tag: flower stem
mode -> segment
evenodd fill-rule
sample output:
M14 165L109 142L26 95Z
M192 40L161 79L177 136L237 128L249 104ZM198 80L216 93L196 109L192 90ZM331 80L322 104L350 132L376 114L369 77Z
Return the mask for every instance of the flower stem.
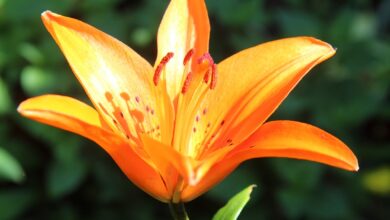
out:
M177 203L170 202L169 205L170 211L174 219L175 220L189 220L189 218L185 209L184 205L185 204L181 202Z

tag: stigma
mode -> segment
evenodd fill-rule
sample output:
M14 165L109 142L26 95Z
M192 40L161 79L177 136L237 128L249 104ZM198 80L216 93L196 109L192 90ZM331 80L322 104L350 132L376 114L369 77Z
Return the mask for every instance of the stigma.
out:
M205 54L201 56L198 60L198 64L203 64L201 63L207 62L208 63L208 67L206 71L204 76L203 80L207 85L210 81L209 89L213 89L216 87L217 79L217 65L215 64L213 59L209 53L205 53Z

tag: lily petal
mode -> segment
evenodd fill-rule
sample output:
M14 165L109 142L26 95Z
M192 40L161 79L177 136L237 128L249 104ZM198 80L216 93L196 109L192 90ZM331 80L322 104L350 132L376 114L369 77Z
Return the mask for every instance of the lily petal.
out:
M56 95L44 95L28 99L21 103L18 108L19 113L28 118L59 128L81 135L95 142L99 145L111 156L127 177L139 187L152 196L162 201L167 201L169 196L165 187L158 173L153 169L142 159L132 149L124 139L101 125L98 112L91 107L75 99L69 97Z
M174 190L176 189L179 178L184 180L186 182L190 182L194 180L193 166L194 162L191 158L183 155L176 151L173 147L165 145L162 143L151 138L146 135L142 135L142 143L143 141L145 151L149 155L155 166L164 180L170 194L173 195ZM177 175L180 174L180 177Z
M231 154L231 160L239 163L252 158L265 157L283 157L307 160L313 161L326 164L332 166L351 171L357 171L359 168L357 159L351 150L340 140L328 133L318 128L308 124L292 121L273 121L264 124L246 141L242 144L242 148L241 149Z
M53 37L67 59L74 73L84 88L95 107L111 128L118 130L125 136L127 136L136 141L140 128L144 128L144 132L150 131L158 126L164 126L160 122L164 120L164 116L169 114L165 112L161 113L156 103L158 98L158 93L154 94L154 87L152 83L152 74L153 70L150 64L146 61L134 51L119 41L89 25L77 20L47 11L42 14L42 19L46 27ZM150 113L154 113L160 117L154 117Z
M157 41L158 45L158 55L156 60L155 67L158 66L162 58L170 52L174 53L173 58L166 64L165 69L166 88L173 103L176 97L181 91L186 75L191 69L188 68L182 63L188 51L194 48L194 53L192 57L199 57L208 52L209 36L210 28L207 10L204 1L192 0L171 0L159 28ZM193 67L198 63L189 61L188 65Z
M185 201L189 201L194 199L221 181L235 169L238 165L244 161L255 158L270 157L281 157L308 160L325 164L351 171L356 171L359 169L357 159L351 150L342 142L330 134L318 128L308 124L291 121L273 121L264 124L246 141L239 147L226 156L223 160L218 161L214 165L196 185L188 185L184 190L181 198Z
M183 190L182 195L181 193L181 198L183 202L188 202L196 198L209 190L214 186L220 182L228 175L236 169L236 167L240 164L228 163L224 163L220 162L222 163L217 163L209 169L209 172L208 172L204 175L202 179L194 185L187 185Z
M217 136L212 142L211 151L219 147L225 146L230 143L238 144L244 140L258 128L274 111L286 97L289 93L308 71L316 65L332 56L336 52L329 44L313 38L307 37L295 37L265 43L252 48L247 49L236 54L218 64L219 80L214 91L210 92L202 105L199 109L199 116L205 108L208 112L198 121L203 124L201 128L209 131L204 141L210 140L211 135ZM211 127L207 128L210 124L211 122Z

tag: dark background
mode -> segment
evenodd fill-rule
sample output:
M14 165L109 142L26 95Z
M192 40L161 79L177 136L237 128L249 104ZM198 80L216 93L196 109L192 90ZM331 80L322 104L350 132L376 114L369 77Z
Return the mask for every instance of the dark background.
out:
M259 159L244 163L226 180L209 192L187 205L191 219L209 219L232 195L252 183L258 185L248 206L244 209L241 219L390 219L390 12L390 1L341 0L207 0L212 29L210 47L211 54L218 61L242 49L267 41L291 36L304 35L313 36L328 42L338 48L336 56L315 68L298 86L272 117L272 119L288 119L311 123L328 131L346 142L356 154L360 163L360 172L353 173L309 162L284 159ZM158 0L128 1L120 0L0 0L0 219L51 219L62 220L85 219L170 219L167 205L156 201L130 183L109 157L95 144L78 136L22 118L16 111L18 103L29 97L49 93L63 94L86 100L85 95L56 45L44 28L39 14L47 9L85 21L118 38L130 46L153 63L156 53L156 32L168 1Z

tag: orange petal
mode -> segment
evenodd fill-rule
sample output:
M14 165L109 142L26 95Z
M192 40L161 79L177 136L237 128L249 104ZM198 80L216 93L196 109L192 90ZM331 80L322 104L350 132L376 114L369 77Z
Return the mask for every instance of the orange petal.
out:
M265 157L282 157L300 159L313 161L321 163L351 171L356 171L359 169L357 159L353 153L345 144L335 137L328 133L318 128L308 124L292 121L272 121L263 125L246 141L242 145L241 149L231 155L231 161L234 163L238 163L252 158Z
M209 190L220 182L236 168L239 164L227 163L226 163L220 162L222 163L213 164L215 165L211 167L210 171L206 173L198 183L194 185L186 185L186 186L183 190L181 196L182 201L184 202L188 202L196 198Z
M194 48L194 53L192 57L195 58L195 62L188 61L187 66L194 66L196 63L196 57L199 57L208 51L210 26L206 6L203 0L171 0L158 30L158 55L156 60L155 67L159 64L161 60L167 53L172 52L174 53L173 58L169 61L165 67L166 88L171 99L173 101L177 95L181 92L185 77L190 69L185 69L185 65L183 65L184 58L189 50Z
M202 115L202 111L206 108L207 114L199 120L202 124L201 129L206 128L208 123L212 123L208 131L208 136L203 139L208 140L213 133L217 136L213 146L216 147L226 146L228 142L238 144L252 133L268 118L306 73L317 64L327 59L333 55L335 51L329 44L313 38L307 37L294 37L265 43L255 47L247 49L236 54L218 64L218 82L215 90L211 91L204 103L200 106L198 115Z
M150 157L157 170L158 170L165 181L169 192L172 194L176 188L179 175L186 182L192 182L194 177L193 170L193 162L191 158L182 155L173 148L151 138L146 135L142 135L142 141L146 152Z
M56 127L81 135L95 142L103 148L114 160L130 180L146 192L158 199L162 201L168 201L169 196L163 183L158 173L153 169L142 159L136 154L125 140L113 132L102 127L99 119L99 115L96 110L85 104L79 101L69 97L56 95L45 95L29 99L23 102L19 105L18 110L22 115L31 119Z
M275 121L266 123L262 126L246 141L234 152L232 152L227 156L212 166L209 172L202 178L198 184L194 185L188 185L184 190L182 194L183 201L188 201L192 200L205 192L224 179L228 175L243 161L254 158L269 157L282 157L307 160L318 162L344 169L352 171L356 171L359 169L357 159L350 149L346 145L336 138L328 133L316 127L304 123L289 121Z
M89 25L77 20L46 11L42 15L43 22L61 49L69 63L74 73L84 88L96 108L111 127L120 130L125 134L129 136L135 136L139 129L135 124L142 124L146 131L152 130L158 126L163 126L158 119L161 117L153 117L151 114L152 110L155 115L162 115L161 119L167 112L162 113L157 106L158 93L154 94L154 87L152 83L153 69L150 64L130 48L119 41Z

